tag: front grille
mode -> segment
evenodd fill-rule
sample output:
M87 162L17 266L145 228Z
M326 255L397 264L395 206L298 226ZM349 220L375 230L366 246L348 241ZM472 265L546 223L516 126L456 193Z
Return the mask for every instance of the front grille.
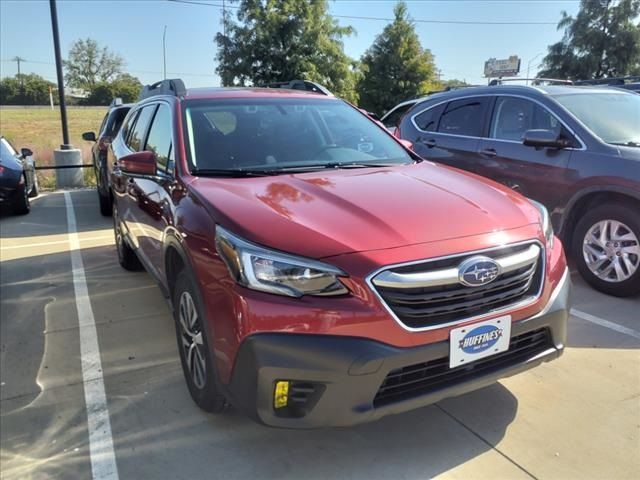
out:
M374 400L374 408L426 394L461 383L470 378L489 373L520 363L546 350L552 346L551 338L547 327L511 337L509 350L474 362L467 365L449 369L449 356L422 363L416 364L393 370L388 374L378 391Z
M492 282L482 286L466 286L458 281L458 266L467 259L478 256L476 252L443 259L437 259L399 267L392 267L376 275L371 282L382 299L400 322L412 329L433 328L490 313L538 296L543 279L544 251L536 241L524 244L504 247L481 253L482 257L488 257L505 266L499 276Z

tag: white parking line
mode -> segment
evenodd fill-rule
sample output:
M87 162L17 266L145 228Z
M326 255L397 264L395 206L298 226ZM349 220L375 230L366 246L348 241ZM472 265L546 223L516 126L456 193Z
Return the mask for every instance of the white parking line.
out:
M623 334L628 335L637 339L640 339L640 332L623 326L613 322L603 319L582 311L572 308L570 314L581 319L587 321Z
M67 218L73 281L79 324L80 347L84 392L87 414L87 419L89 438L90 456L93 479L98 480L118 480L118 474L115 456L109 415L103 379L100 353L94 316L90 302L77 231L75 214L70 193L64 191Z
M60 244L65 244L69 242L68 238L67 240L54 241L37 243L17 245L11 246L0 246L0 250L24 249L38 247L55 245ZM79 240L83 241L87 241L102 240L111 239L114 235L103 235L105 236L84 237Z

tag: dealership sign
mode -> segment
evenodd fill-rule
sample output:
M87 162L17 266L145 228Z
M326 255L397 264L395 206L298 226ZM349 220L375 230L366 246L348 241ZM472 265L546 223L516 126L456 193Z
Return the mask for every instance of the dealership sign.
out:
M517 55L513 55L506 59L500 59L492 58L485 62L484 69L484 76L488 78L495 78L517 76L520 70L521 60Z

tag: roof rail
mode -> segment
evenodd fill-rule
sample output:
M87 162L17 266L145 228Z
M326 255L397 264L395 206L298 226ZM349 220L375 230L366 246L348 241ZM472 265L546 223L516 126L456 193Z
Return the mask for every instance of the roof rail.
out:
M308 91L321 94L329 96L333 96L332 92L331 92L325 87L317 83L306 80L301 80L293 80L286 82L274 82L263 85L260 87L267 88L277 88Z
M494 79L489 82L489 86L494 86L501 85L506 82L525 81L529 81L533 85L539 85L544 82L545 83L553 85L574 85L574 82L567 80L547 78L510 78L506 79Z
M184 96L186 93L186 89L184 83L181 79L166 79L149 85L144 86L138 98L139 101L152 96L159 95Z

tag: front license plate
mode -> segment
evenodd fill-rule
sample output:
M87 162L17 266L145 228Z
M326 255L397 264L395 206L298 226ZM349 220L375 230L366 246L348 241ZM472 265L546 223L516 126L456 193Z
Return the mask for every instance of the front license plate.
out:
M454 329L450 331L450 344L449 367L453 368L468 364L477 360L491 356L501 352L507 351L509 347L511 324L511 317L508 315Z

